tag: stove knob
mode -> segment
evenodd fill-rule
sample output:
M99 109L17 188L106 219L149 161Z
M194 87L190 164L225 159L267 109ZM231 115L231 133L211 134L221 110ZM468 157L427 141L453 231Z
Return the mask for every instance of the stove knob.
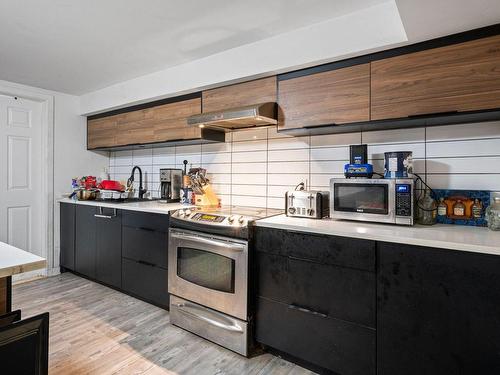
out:
M293 207L290 207L289 206L288 211L292 216L296 211L297 210Z
M242 216L240 216L238 220L238 222L242 225L244 222L244 217Z
M230 215L228 218L228 222L232 224L234 222L234 218L235 219L233 215Z
M185 213L188 217L192 212L190 209L186 209L185 212Z

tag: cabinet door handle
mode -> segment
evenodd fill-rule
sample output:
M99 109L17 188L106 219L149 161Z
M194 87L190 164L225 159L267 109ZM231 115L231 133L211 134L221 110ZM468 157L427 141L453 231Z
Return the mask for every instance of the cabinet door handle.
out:
M303 126L304 129L309 129L322 128L331 127L336 125L335 123L331 123L329 124L315 125Z
M141 230L145 231L154 232L155 230L155 229L144 227L136 227L137 230Z
M288 306L291 309L296 310L307 313L315 315L323 318L327 318L329 316L326 314L322 313L300 306L299 306L295 304L292 304Z
M452 110L450 111L445 111L441 112L429 113L416 114L408 115L408 118L417 118L433 116L443 116L450 115L458 113L458 110Z
M138 262L138 263L149 266L153 267L157 266L155 264L145 261L140 260L136 262Z
M103 211L101 206L99 206L99 214L94 214L94 217L98 218L111 219L116 217L117 215L117 209L114 208L113 211L113 215L105 215L104 216Z

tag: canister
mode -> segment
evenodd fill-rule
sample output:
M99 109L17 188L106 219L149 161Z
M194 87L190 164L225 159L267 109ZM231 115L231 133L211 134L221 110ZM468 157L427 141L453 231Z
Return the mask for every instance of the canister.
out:
M384 167L385 169L384 178L403 178L412 177L413 170L413 166L412 151L396 151L394 152L385 152L385 163Z

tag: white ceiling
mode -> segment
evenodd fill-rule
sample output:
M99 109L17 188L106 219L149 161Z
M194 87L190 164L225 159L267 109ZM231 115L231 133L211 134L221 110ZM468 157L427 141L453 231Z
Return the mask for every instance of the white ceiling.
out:
M265 39L310 25L340 17L390 0L142 0L1 0L0 5L0 79L78 95L94 91L110 85L218 53L236 47ZM500 22L500 7L497 0L395 0L409 43Z
M380 3L385 0L213 0L207 1L187 0L1 0L0 8L0 79L11 81L78 95L108 86L112 84L214 54L234 47L263 39L311 24L316 23Z

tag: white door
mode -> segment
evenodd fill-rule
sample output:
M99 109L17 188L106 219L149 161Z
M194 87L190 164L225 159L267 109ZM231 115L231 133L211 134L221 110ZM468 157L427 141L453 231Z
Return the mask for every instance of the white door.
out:
M41 169L42 165L42 137L41 122L42 104L31 100L0 95L0 241L8 243L14 246L33 253L42 256L42 197L41 191L42 179Z

